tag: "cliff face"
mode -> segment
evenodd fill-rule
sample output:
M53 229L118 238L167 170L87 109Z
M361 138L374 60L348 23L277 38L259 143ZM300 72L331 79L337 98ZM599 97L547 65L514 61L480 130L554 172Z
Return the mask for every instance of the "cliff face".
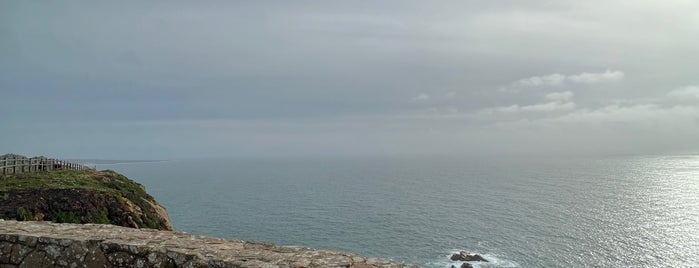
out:
M413 265L394 264L382 259L366 258L355 254L295 247L278 247L271 244L255 242L231 241L176 232L127 228L110 225L79 224L59 224L44 222L27 222L5 221L0 223L0 267L29 267L42 268L65 267L265 267L269 268L284 267L316 267L385 268L418 267Z
M14 219L28 221L50 221L68 223L91 223L110 224L128 227L167 230L173 230L165 208L158 204L145 190L143 186L113 171L95 171L91 170L77 171L65 170L0 176L0 219Z

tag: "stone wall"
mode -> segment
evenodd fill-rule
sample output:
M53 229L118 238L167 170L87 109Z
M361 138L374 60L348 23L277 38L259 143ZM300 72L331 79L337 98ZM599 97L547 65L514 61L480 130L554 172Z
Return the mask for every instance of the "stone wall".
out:
M110 225L84 224L59 224L47 222L32 222L0 221L0 268L87 267L277 267L350 267L354 268L383 267L418 267L413 265L394 264L382 259L366 258L355 254L288 246L276 246L268 243L233 240L226 240L177 232L127 228Z

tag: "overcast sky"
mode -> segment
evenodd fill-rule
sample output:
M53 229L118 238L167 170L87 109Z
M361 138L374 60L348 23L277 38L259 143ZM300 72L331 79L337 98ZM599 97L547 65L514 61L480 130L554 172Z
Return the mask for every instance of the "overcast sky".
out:
M699 0L506 1L114 1L16 1L0 1L0 152L63 157L135 159L164 159L186 157L255 156L465 154L633 154L688 153L699 151Z

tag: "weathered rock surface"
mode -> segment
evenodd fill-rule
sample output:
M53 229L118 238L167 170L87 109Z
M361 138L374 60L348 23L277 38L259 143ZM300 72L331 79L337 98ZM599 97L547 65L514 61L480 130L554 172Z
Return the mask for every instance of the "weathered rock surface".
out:
M487 260L480 255L478 254L471 254L465 251L461 251L461 252L457 254L454 254L449 258L453 261L477 261L488 262L488 260Z
M355 254L290 246L276 246L272 244L257 242L248 242L236 240L228 241L217 238L199 236L178 232L128 228L110 225L88 224L61 224L46 222L32 222L0 221L0 267L30 268L77 267L265 267L314 267L387 268L418 267L414 265L395 264L385 260L373 258L366 258Z

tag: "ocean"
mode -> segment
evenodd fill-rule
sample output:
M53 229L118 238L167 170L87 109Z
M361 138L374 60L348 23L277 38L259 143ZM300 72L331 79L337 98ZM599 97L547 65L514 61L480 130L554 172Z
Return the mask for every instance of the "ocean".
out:
M175 229L191 233L233 239L268 241L281 245L294 245L351 252L429 267L447 267L461 263L449 261L449 254L462 250L480 254L492 262L474 263L476 267L699 267L699 155L677 155L673 156L538 157L362 157L216 159L97 165L99 169L113 169L145 185L148 192L167 208Z

